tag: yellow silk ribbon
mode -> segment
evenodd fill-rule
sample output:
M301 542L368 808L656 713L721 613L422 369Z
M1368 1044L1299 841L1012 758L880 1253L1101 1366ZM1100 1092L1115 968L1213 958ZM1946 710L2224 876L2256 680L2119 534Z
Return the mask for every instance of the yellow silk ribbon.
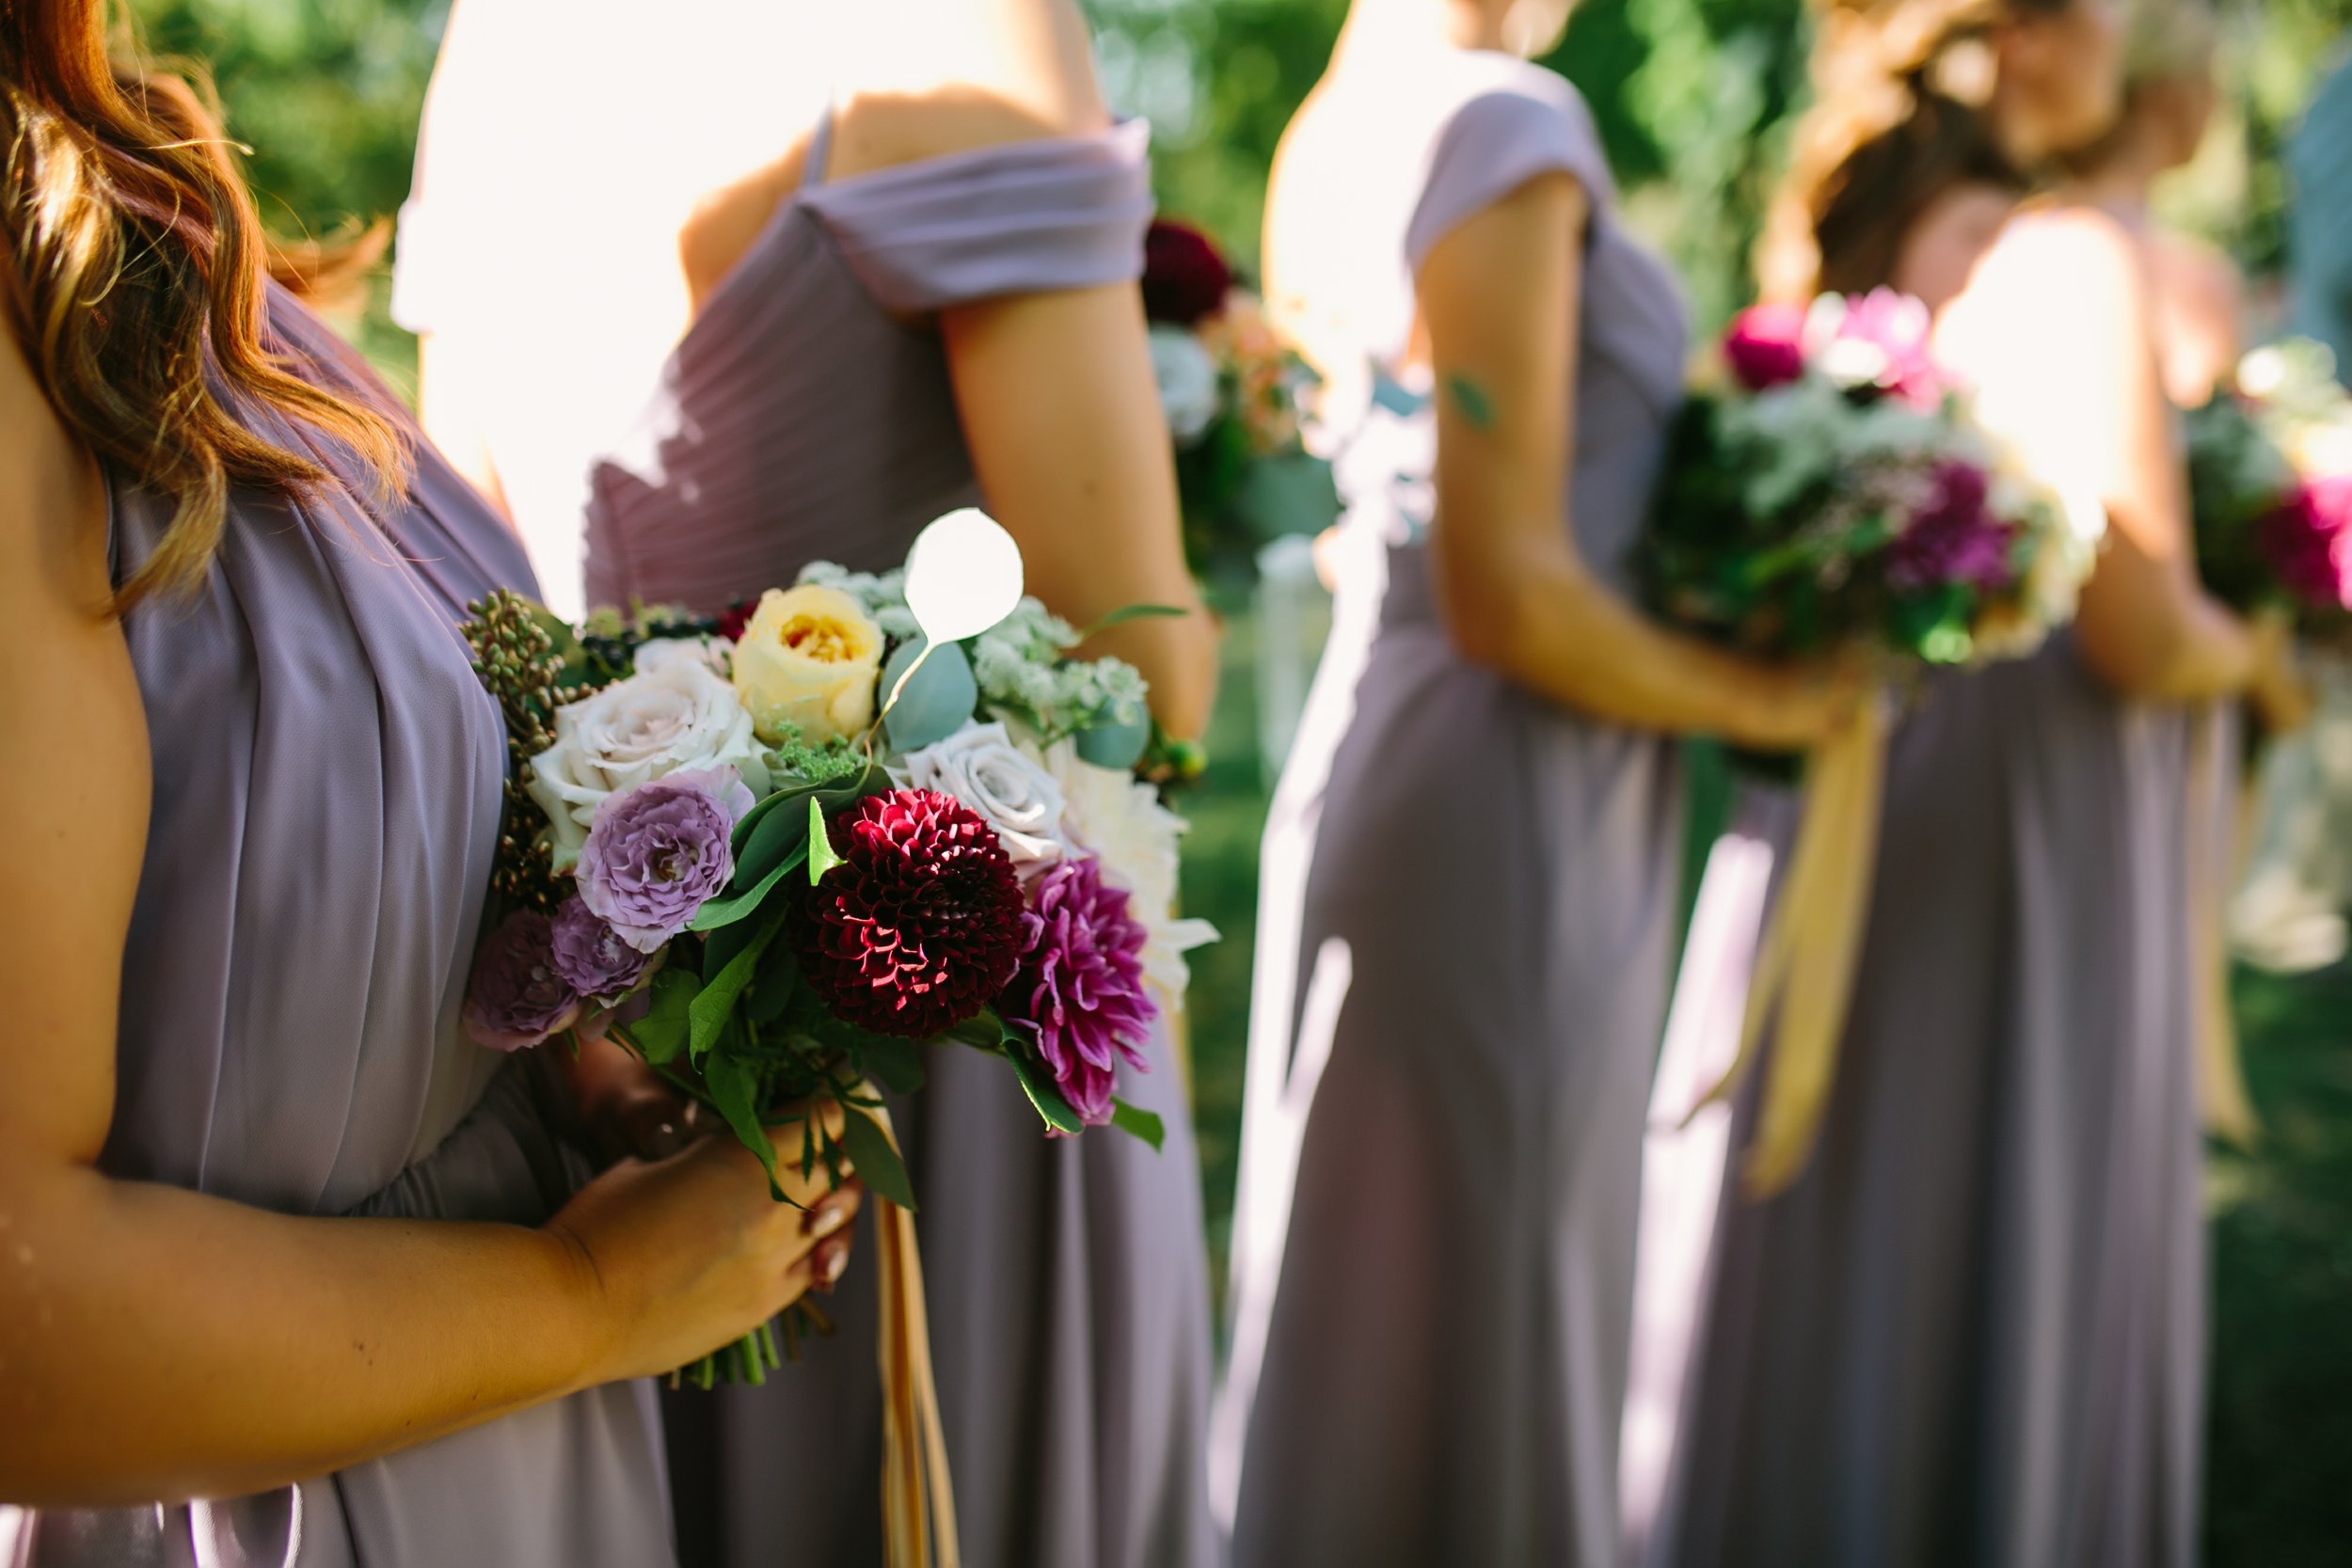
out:
M935 1542L937 1568L960 1568L961 1557L951 1481L931 1361L924 1285L913 1214L887 1200L877 1200L879 1360L882 1408L884 1550L886 1568L931 1568ZM887 1112L877 1104L870 1110L896 1148L897 1143Z
M1881 817L1888 721L1886 704L1875 699L1859 705L1852 720L1817 746L1809 760L1802 815L1788 871L1766 926L1753 972L1738 1056L1702 1105L1730 1097L1751 1070L1768 1030L1775 1039L1755 1136L1742 1160L1742 1189L1751 1200L1769 1198L1792 1185L1810 1157L1834 1078L1868 911Z
M2193 715L2189 736L2185 825L2189 835L2186 887L2190 933L2199 1094L2204 1125L2211 1133L2247 1148L2259 1140L2262 1129L2244 1079L2237 1034L2229 1003L2229 962L2224 927L2228 876L2234 867L2236 846L2228 842L2217 792L2229 761L2219 754L2222 727L2219 710L2210 706Z

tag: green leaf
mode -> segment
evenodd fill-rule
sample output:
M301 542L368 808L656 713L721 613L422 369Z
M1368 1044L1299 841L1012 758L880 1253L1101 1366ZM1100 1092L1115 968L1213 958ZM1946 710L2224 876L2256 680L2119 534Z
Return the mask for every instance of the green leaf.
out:
M856 1106L843 1105L844 1120L841 1141L860 1180L871 1191L913 1213L916 1209L911 1180L902 1161L880 1125Z
M1136 1107L1121 1099L1114 1098L1111 1125L1138 1138L1157 1152L1162 1149L1165 1134L1164 1120L1159 1115Z
M707 983L689 1006L691 1055L699 1064L717 1041L729 1015L753 975L760 957L783 927L784 913L780 911L769 916L750 943L727 961L717 976Z
M850 1048L861 1075L872 1079L891 1093L910 1096L921 1088L926 1076L920 1047L914 1041L871 1035Z
M824 820L822 803L813 796L808 804L808 866L810 886L815 887L820 882L825 874L840 863L840 858L833 848Z
M752 1022L765 1028L784 1017L798 990L799 973L797 959L788 945L774 944L760 964L743 1009L745 1017Z
M771 795L755 803L752 810L737 822L731 836L731 842L739 871L747 857L750 840L755 832L796 791L787 789Z
M815 795L814 786L801 785L786 789L764 800L745 820L759 819L747 835L739 828L736 843L736 871L731 886L746 887L760 881L776 864L784 863L805 844L806 823L798 802Z
M711 1056L703 1068L704 1081L711 1104L719 1110L741 1143L759 1159L768 1175L772 1197L788 1202L776 1180L776 1153L760 1118L758 1105L760 1084L755 1067L728 1053Z
M1473 429L1483 432L1492 431L1497 423L1497 414L1493 403L1485 390L1470 378L1454 373L1446 379L1446 389L1457 412Z
M646 1015L626 1027L626 1035L648 1062L659 1066L674 1059L687 1043L690 1028L690 1006L702 988L697 976L682 967L662 968L654 977L649 987L650 1006Z
M1048 1075L1020 1049L1006 1052L1007 1058L1012 1065L1024 1090L1047 1125L1067 1134L1075 1135L1083 1132L1084 1124Z
M798 866L807 847L803 844L793 850L747 891L733 895L711 899L701 906L687 929L698 932L714 930L750 916L788 872Z

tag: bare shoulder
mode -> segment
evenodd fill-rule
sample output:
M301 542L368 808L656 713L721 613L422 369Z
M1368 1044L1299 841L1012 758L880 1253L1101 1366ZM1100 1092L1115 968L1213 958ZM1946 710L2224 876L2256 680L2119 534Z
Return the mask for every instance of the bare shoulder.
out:
M828 177L846 177L986 147L1050 137L1090 135L1105 128L1110 119L1093 66L1090 35L1075 0L894 0L875 6L853 25L864 31L837 110Z
M2040 293L2044 295L2139 297L2146 290L2146 255L2140 240L2109 214L2089 207L2069 206L2027 210L2011 220L1988 250L1970 285L2000 292Z
M43 622L64 612L87 611L103 603L109 591L105 544L103 489L93 463L66 431L51 405L13 330L0 327L0 616L20 626L26 616Z

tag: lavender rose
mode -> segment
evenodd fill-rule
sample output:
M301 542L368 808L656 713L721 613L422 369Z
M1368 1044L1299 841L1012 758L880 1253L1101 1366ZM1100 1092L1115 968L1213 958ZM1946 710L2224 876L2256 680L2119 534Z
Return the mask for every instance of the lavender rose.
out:
M613 928L577 896L564 902L551 921L551 953L555 971L572 990L583 998L609 999L629 992L644 976L650 956L622 940Z
M476 956L462 1016L467 1035L486 1048L507 1052L534 1046L575 1022L581 1009L581 996L560 974L553 956L551 921L534 911L519 911L508 916L483 943Z
M597 806L577 868L580 899L630 946L650 955L684 929L704 903L723 890L734 873L730 838L735 822L750 810L755 800L731 768L675 772L612 796Z

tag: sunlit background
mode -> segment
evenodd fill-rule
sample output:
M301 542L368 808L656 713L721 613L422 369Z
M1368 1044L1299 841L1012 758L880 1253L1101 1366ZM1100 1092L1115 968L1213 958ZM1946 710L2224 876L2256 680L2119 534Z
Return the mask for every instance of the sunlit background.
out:
M2252 1084L2270 1132L2258 1157L2216 1153L2216 1343L2208 1559L2222 1568L2335 1568L2352 1559L2352 972L2343 966L2293 979L2241 974L2236 989ZM1681 267L1702 328L1744 302L1746 252L1802 89L1804 42L1799 0L1588 0L1551 59L1591 101L1636 223ZM273 228L313 235L390 215L406 194L417 119L448 0L132 0L147 48L209 62ZM1117 105L1152 120L1162 208L1213 231L1246 269L1254 261L1265 171L1279 132L1326 60L1345 0L1092 0L1103 73ZM1323 625L1312 601L1283 600L1268 614L1229 594L1226 686L1206 783L1184 802L1195 825L1185 870L1188 911L1216 920L1227 940L1198 961L1192 1031L1211 1245L1220 1271L1232 1199L1260 827L1268 780L1263 736L1280 729ZM2225 6L2224 104L2203 155L2162 192L2166 215L2224 245L2256 278L2257 334L2273 326L2286 193L2277 153L2319 71L2339 56L2352 0L2277 0ZM373 309L349 329L398 385L413 386L414 345L385 319L381 288ZM544 113L563 112L560 83L517 87L551 95Z

